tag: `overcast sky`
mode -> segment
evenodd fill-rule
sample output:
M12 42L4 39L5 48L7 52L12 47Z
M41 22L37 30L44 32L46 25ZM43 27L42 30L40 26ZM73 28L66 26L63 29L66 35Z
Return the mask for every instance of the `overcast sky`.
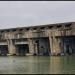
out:
M75 21L75 1L0 1L0 29L13 28L17 27L32 26L37 25L48 24L55 23L68 22Z

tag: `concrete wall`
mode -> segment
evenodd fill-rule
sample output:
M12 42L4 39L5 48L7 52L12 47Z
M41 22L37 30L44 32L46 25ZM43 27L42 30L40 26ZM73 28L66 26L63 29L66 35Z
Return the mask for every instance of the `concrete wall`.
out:
M45 28L42 29L41 26L35 26L36 30L32 29L35 27L30 27L29 30L24 30L27 28L21 28L22 30L21 32L20 28L16 28L14 32L14 29L0 30L0 34L2 34L2 36L0 35L1 36L0 40L6 40L7 42L9 53L12 54L16 53L16 48L14 42L12 40L25 38L26 39L27 39L29 47L29 52L30 54L34 54L36 52L37 53L38 52L37 49L36 44L34 39L37 38L41 38L42 37L42 39L39 39L39 41L40 45L39 48L41 51L40 47L43 46L44 47L44 51L43 49L44 53L46 50L50 50L50 53L53 54L57 54L62 52L60 44L60 41L63 41L59 38L56 37L70 36L74 36L75 34L75 29L74 31L75 25L74 21L73 23L63 23L52 25L54 24L50 25L42 26ZM33 34L33 32L36 32L36 36L37 34L38 31L41 31L39 32L43 31L44 34L40 36L37 36L35 37ZM44 39L43 38L45 37L49 38L49 41L47 41ZM22 33L22 35L20 38L19 33ZM71 24L71 26L65 26L68 25ZM65 52L65 45L63 49L64 49ZM54 26L52 28L49 26ZM63 46L63 42L61 42L62 44ZM39 52L42 53L42 51ZM2 31L4 32L1 32Z

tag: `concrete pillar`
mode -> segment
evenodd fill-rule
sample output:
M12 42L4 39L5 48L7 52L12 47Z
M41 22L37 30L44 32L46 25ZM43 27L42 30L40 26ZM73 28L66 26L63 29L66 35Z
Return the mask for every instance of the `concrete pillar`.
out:
M53 37L53 51L56 55L61 52L59 42L57 38Z
M60 53L60 47L58 39L59 41L59 39L55 37L55 36L54 32L50 32L49 37L50 45L51 55L58 55L56 54Z
M16 54L16 50L15 45L14 45L12 40L10 38L8 41L7 39L8 45L8 50L10 55Z
M38 55L38 52L37 43L35 43L34 48L34 53Z
M51 55L53 52L53 41L52 37L49 36L49 37L50 49Z
M50 49L49 48L51 55L53 52L53 42L52 31L51 30L47 30L48 35L49 39Z
M33 40L32 39L28 39L29 45L29 53L33 55L34 53L34 47Z

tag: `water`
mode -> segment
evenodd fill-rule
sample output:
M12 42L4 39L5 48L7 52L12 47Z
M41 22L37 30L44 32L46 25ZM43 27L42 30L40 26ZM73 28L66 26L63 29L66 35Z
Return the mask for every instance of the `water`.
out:
M1 55L0 60L0 74L75 74L75 57L73 56L27 56L21 57L23 56L19 57L21 56L12 56L2 57Z

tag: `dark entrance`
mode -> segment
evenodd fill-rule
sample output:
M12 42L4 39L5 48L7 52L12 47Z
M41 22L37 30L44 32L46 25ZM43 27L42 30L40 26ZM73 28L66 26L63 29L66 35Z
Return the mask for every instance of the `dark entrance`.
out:
M0 45L0 55L7 55L8 53L8 46L6 45Z
M38 55L49 55L50 54L50 50L49 39L46 37L39 37L41 38L37 38L33 39L35 40L35 49L36 49L38 50L36 51L37 50L33 51ZM36 47L37 47L38 48L36 48Z
M67 45L66 46L66 53L69 54L70 54L70 50L69 47L71 46Z
M28 44L18 44L17 46L16 44L17 52L18 54L23 56L24 55L27 53L29 53L29 49Z
M60 37L60 41L61 45L60 46L61 49L61 53L68 54L70 55L75 54L75 36L63 36L65 37Z

